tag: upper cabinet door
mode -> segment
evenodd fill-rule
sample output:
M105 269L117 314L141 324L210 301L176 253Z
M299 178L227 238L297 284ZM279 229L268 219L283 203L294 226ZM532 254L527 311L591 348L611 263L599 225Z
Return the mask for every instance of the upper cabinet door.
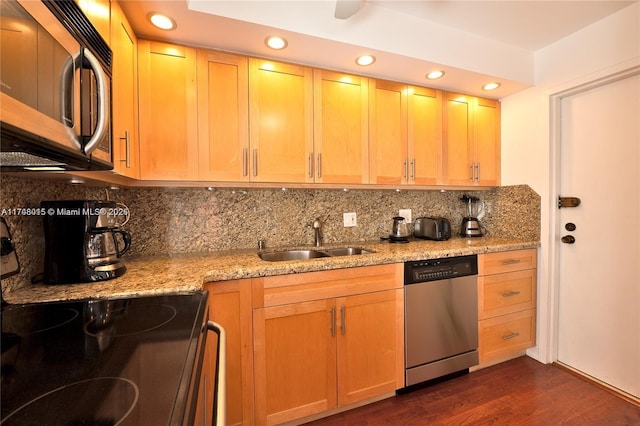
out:
M444 93L443 98L443 125L445 177L443 183L451 185L476 186L494 186L500 184L500 103L496 101L464 95L449 93Z
M444 145L443 145L445 184L468 186L473 185L473 168L474 164L473 149L473 115L472 111L473 97L451 93L443 93L443 133Z
M408 92L408 147L409 169L409 183L419 185L434 185L442 182L443 169L442 164L442 95L440 91L433 89L421 87L409 87Z
M199 180L234 181L249 181L248 91L248 59L244 57L227 53L198 50L198 112Z
M407 86L402 84L370 79L369 115L370 141L370 177L369 182L375 184L397 184L406 183L409 175L409 165L407 149L407 102L406 98Z
M368 78L321 70L314 70L314 153L311 157L311 166L314 172L315 182L322 183L351 183L355 184L368 183L369 176L368 103Z
M265 60L249 59L249 88L251 180L258 182L313 182L312 160L309 156L313 151L313 80L311 68Z
M113 138L113 157L114 169L117 173L136 179L140 178L139 163L139 153L137 123L137 39L130 26L118 3L113 1L111 12L111 45L113 52L112 85L112 101L114 106L112 116Z
M198 176L197 107L196 84L196 49L146 40L138 40L140 116L140 166L142 179L157 180L196 180Z
M501 158L500 151L501 147L500 140L500 129L501 123L500 119L501 113L500 102L493 100L480 98L476 98L474 108L474 142L476 169L476 183L481 186L495 186L500 185L501 168L500 167Z

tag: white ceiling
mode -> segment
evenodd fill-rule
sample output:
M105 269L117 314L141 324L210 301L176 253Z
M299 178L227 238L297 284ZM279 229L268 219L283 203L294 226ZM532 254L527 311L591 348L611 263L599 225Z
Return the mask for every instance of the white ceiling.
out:
M141 36L305 64L496 98L501 98L535 84L535 51L639 1L590 0L550 1L451 1L404 1L374 0L361 2L360 10L347 20L334 18L335 0L246 0L224 1L200 0L123 0L122 6L137 35ZM153 28L145 18L150 11L166 12L177 21L177 30L165 32ZM278 52L267 49L263 40L270 35L282 35L288 40L288 48ZM354 57L369 52L377 57L376 64L366 68L356 66ZM427 81L423 75L436 68L445 70L445 77L436 81ZM496 79L503 84L498 90L488 93L480 89L483 84Z

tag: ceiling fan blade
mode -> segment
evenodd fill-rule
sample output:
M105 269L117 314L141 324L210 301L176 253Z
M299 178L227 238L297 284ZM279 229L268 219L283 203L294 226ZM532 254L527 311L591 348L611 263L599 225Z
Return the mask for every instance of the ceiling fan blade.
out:
M347 19L356 13L360 8L361 0L336 0L335 18L340 19Z

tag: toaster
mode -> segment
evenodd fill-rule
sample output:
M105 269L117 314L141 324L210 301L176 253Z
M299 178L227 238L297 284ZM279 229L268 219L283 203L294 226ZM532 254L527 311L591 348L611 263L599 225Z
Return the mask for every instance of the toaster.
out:
M451 228L450 223L446 218L440 217L418 217L414 223L414 236L420 238L434 240L448 240L451 236Z

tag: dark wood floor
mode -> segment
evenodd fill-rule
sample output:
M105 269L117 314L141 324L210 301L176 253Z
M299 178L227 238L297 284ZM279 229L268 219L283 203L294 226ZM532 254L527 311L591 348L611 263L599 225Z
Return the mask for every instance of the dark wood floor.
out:
M542 364L528 357L523 357L481 370L434 385L310 423L312 425L531 425L640 425L640 408L599 387L556 366Z

